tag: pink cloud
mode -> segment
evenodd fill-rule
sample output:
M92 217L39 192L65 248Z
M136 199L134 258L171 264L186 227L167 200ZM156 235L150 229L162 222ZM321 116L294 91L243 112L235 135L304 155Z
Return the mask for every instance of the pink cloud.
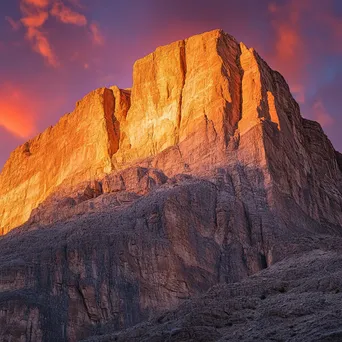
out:
M21 25L20 21L16 21L12 18L8 16L5 17L6 20L11 26L14 31L16 31L20 29Z
M305 93L305 87L303 85L297 84L292 84L291 87L291 91L294 95L297 101L302 104L303 103L305 103L305 98L306 100Z
M49 65L56 67L59 65L58 60L52 48L47 35L41 28L47 20L49 16L48 12L39 8L20 6L24 17L21 18L21 22L27 30L26 35L27 40L32 44L32 49L45 58Z
M291 0L281 5L277 5L271 2L268 7L271 18L271 22L275 32L274 49L270 56L267 56L267 60L271 62L273 67L280 70L288 80L290 85L291 90L298 102L305 103L305 89L304 84L306 76L305 73L305 66L310 57L305 47L300 24L309 7L308 0L297 1Z
M35 110L35 106L25 93L17 86L7 85L0 88L0 125L16 136L22 138L28 138L37 132Z
M320 100L316 100L318 101L315 101L312 108L313 110L313 115L316 121L317 121L324 127L330 126L334 123L334 119L333 118L327 111L322 101Z
M99 27L96 23L92 23L90 26L90 30L93 43L96 45L103 45L104 43L104 38L101 32Z
M50 0L22 0L22 3L36 7L43 8L47 7L49 4Z
M51 46L45 33L44 33L37 29L33 27L33 28L29 27L27 33L27 38L31 41L33 45L33 49L42 56L44 57L50 66L56 67L60 66L57 58Z
M21 20L21 21L25 27L30 28L38 28L42 26L46 21L48 18L48 13L44 11L40 11L35 13L31 12L26 12L26 16L24 16Z
M87 24L87 20L85 16L73 10L66 6L61 2L55 2L53 6L50 12L50 13L63 23L67 24L71 24L80 26L84 26Z

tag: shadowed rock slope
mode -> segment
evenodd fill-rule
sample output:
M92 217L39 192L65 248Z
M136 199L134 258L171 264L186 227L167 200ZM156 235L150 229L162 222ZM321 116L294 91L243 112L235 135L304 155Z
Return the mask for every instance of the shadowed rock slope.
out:
M99 334L123 330L168 309L174 309L185 300L196 297L219 283L235 284L215 288L207 310L223 297L223 306L228 300L237 301L230 289L241 286L243 304L253 284L264 284L262 276L269 277L269 289L277 275L287 277L286 259L298 255L299 271L316 255L318 265L329 265L330 256L339 259L342 230L342 187L341 154L336 152L318 123L303 119L283 77L268 66L253 49L248 48L220 30L214 30L158 49L134 64L132 90L121 90L116 87L96 90L79 102L74 112L62 118L59 123L13 152L0 176L0 226L4 235L0 239L0 341L77 341ZM116 337L123 341L137 338L160 341L166 331L176 329L175 341L196 339L197 334L212 332L215 341L238 331L237 326L245 327L266 338L273 321L265 319L265 331L257 331L258 314L271 308L268 299L259 304L259 285L255 285L253 320L249 323L244 321L229 327L212 327L176 318L191 305L197 305L199 318L203 316L201 302L187 302L164 321L155 321L121 333ZM199 330L184 336L182 328L188 324ZM321 325L322 329L317 336L332 332ZM255 278L244 279L269 267ZM248 319L243 307L237 314ZM288 286L297 291L290 278ZM212 316L209 321L226 320ZM228 311L228 326L233 311Z
M102 334L85 340L89 342L108 342L112 341L121 342L127 341L138 342L159 342L168 341L172 342L191 341L195 342L234 341L282 341L305 342L330 342L342 340L341 320L342 316L342 261L341 254L331 250L333 242L331 241L324 246L329 250L315 250L304 255L291 258L272 266L268 269L239 283L215 286L203 296L184 303L176 310L166 312L150 321L119 333L109 334L104 331L112 330L110 326L103 328ZM306 242L311 245L312 240Z

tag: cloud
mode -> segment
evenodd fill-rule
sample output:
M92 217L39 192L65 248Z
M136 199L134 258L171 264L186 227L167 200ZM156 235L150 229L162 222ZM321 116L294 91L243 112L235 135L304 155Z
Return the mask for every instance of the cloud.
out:
M36 125L34 105L30 104L29 98L24 94L26 93L16 87L7 85L0 88L0 126L4 127L8 131L18 137L23 138L27 138L33 135L36 131Z
M24 0L26 1L21 4L21 9L23 16L20 21L23 24L27 31L26 34L26 39L31 42L33 50L43 56L50 66L57 67L59 64L57 57L54 52L49 41L46 33L42 29L42 27L47 20L49 16L48 12L40 8L44 5L43 1L38 7L30 6L25 6L28 0Z
M8 16L5 17L6 21L8 21L14 31L16 31L20 29L21 25L20 21L16 21L12 18Z
M104 43L104 38L100 30L98 25L96 23L92 23L90 26L90 31L93 43L96 45L103 45Z
M25 27L30 28L38 28L42 26L46 21L48 18L48 13L44 11L34 13L26 12L26 16L21 19L21 21Z
M320 100L316 100L313 105L312 109L313 111L313 115L316 121L317 121L324 127L330 126L334 123L334 119L327 111L322 101Z
M34 28L29 27L27 33L27 38L32 42L34 50L38 53L45 58L49 65L53 66L54 67L58 67L59 63L57 58L53 50L52 49L47 37L44 33L39 30L35 28Z
M83 8L84 8L84 5L81 4L81 0L68 0L68 2L72 4L74 7Z
M291 91L298 102L302 104L303 102L304 104L306 99L305 92L305 87L303 85L297 84L292 84L291 87Z
M304 84L306 77L305 73L306 71L305 67L308 60L308 53L305 47L305 40L302 35L301 24L304 15L308 8L308 4L306 0L299 1L291 0L281 5L270 3L268 7L268 11L271 17L271 23L274 29L275 34L274 43L274 50L268 58L275 68L279 69L289 81L290 87L293 94L297 101L301 103L305 103L305 88Z
M22 3L28 5L29 5L40 8L44 8L48 6L50 2L50 0L22 0Z
M66 24L71 24L80 26L84 26L87 24L87 20L85 16L73 10L66 6L61 2L55 2L50 12L52 14L51 15L55 16L58 20Z
M277 57L282 60L293 60L297 52L300 48L301 40L297 30L290 25L286 24L281 24L276 26L278 37L276 45L276 50L278 55Z
M20 5L21 17L19 21L16 21L10 17L5 17L14 30L18 30L22 25L26 31L25 38L30 42L32 49L43 57L49 66L56 67L60 66L59 59L56 54L52 45L46 28L44 29L46 23L51 16L55 17L59 23L70 24L78 26L87 26L88 22L87 18L82 14L65 5L65 1L57 0L20 0ZM104 45L104 38L97 23L93 23L88 26L92 42L96 45ZM68 0L71 6L76 7L79 9L84 7L79 0Z
M20 4L20 8L22 15L20 22L26 29L26 39L31 43L33 50L42 56L51 67L58 67L60 64L49 40L48 34L43 30L43 26L49 18L49 10L48 6L52 3L50 14L58 19L61 23L83 26L87 25L87 20L85 16L75 11L64 5L61 1L49 0L21 0ZM18 24L13 19L8 17L9 22L14 29L18 29Z

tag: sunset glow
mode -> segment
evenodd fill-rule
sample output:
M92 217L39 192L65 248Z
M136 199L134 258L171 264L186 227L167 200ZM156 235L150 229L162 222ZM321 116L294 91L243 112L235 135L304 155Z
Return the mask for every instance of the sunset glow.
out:
M342 123L340 112L341 104L340 90L342 86L342 3L338 0L269 1L235 0L196 1L184 0L165 1L149 0L144 1L78 0L16 0L0 2L0 9L3 19L0 23L1 82L0 87L0 169L13 148L56 122L64 114L73 110L74 104L88 92L98 87L116 85L123 88L131 86L133 61L153 51L156 47L199 33L217 28L221 28L255 49L270 65L285 77L295 98L300 104L303 116L320 122L336 149L342 150L340 134Z

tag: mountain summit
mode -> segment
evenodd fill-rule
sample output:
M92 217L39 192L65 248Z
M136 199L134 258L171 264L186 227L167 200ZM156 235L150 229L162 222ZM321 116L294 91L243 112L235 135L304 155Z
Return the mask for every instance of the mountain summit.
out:
M1 338L17 341L30 330L32 334L21 341L77 341L108 327L117 330L132 326L155 313L171 308L218 283L234 283L297 253L324 248L320 236L329 236L332 249L338 251L342 232L342 155L335 150L318 123L301 117L300 109L283 77L271 69L257 53L221 30L215 30L164 46L134 64L132 89L106 88L97 89L78 102L74 111L62 117L57 125L48 129L13 152L0 175L0 225L3 236L0 240L0 300L0 326L7 326Z

